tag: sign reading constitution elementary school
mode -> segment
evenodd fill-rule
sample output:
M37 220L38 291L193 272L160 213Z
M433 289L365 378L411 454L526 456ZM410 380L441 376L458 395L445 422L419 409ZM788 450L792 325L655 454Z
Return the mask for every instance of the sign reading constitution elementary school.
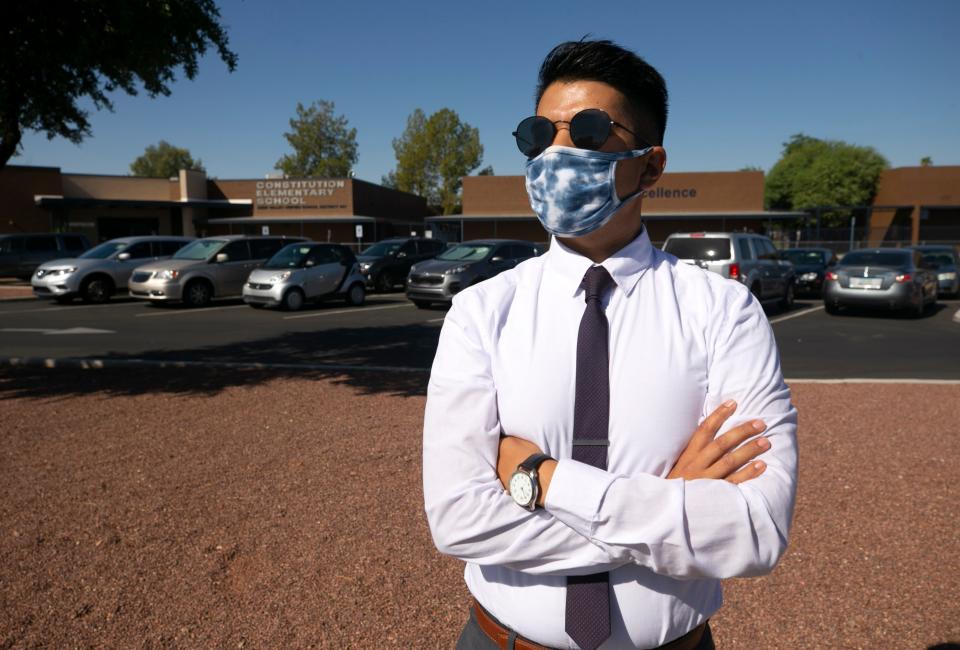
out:
M257 208L326 208L341 207L346 204L346 195L347 182L342 179L278 179L276 180L256 181L254 203ZM339 202L334 198L339 194L343 195Z

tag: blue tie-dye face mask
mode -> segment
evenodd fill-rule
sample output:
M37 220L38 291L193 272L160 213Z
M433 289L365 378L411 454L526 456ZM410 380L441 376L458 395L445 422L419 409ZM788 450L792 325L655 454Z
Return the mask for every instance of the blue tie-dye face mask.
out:
M526 164L526 184L531 206L546 230L555 236L570 237L585 235L602 227L623 204L639 195L640 190L622 199L618 197L615 185L615 170L618 161L640 157L650 152L653 147L619 152L604 152L560 146L550 146Z

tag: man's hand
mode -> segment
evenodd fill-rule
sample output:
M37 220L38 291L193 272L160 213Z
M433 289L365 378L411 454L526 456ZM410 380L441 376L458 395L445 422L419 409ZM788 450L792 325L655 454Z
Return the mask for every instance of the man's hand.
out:
M724 423L736 410L736 402L728 400L707 417L699 426L669 474L667 479L678 478L689 480L702 478L721 479L737 484L757 477L765 471L766 465L761 461L749 462L770 448L769 439L762 437L736 449L743 441L758 434L767 427L761 420L750 421L736 427L715 438L716 434Z
M504 436L500 437L499 453L497 463L497 474L504 488L509 492L509 481L519 464L532 455L540 453L540 449L533 443L524 439L512 436ZM547 460L541 464L538 471L540 487L540 492L537 504L543 507L546 494L557 462L553 460Z

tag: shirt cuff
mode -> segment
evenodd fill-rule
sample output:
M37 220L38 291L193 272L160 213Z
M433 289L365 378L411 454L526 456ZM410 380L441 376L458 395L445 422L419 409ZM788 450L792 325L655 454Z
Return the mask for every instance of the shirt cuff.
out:
M559 460L552 476L545 500L545 509L581 535L591 539L604 496L615 477L606 471L572 459Z

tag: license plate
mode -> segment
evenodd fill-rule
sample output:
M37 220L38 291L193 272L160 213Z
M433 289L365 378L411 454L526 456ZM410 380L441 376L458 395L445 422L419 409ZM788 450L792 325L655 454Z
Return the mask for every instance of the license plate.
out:
M860 289L881 289L882 285L882 279L878 278L850 278L850 287Z

